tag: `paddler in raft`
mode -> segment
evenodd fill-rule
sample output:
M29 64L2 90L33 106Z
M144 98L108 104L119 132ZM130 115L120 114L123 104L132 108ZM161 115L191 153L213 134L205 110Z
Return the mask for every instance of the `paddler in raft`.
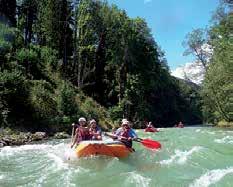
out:
M145 130L143 131L148 132L158 132L158 128L157 130L153 125L151 121L147 124L147 125Z
M90 140L102 140L102 138L101 133L102 133L100 128L101 127L97 126L96 120L95 119L91 119L93 120L90 120L90 128L89 130Z
M89 130L87 126L86 119L84 117L80 117L82 118L79 118L79 124L75 126L77 126L77 127L75 131L75 134L73 142L71 145L71 149L75 144L77 144L82 141L85 140L89 140L90 138Z
M176 126L179 128L184 128L184 126L182 122L180 121L178 125Z
M135 131L131 128L128 120L127 119L123 119L122 122L121 127L116 130L115 134L111 134L107 133L104 134L114 139L117 139L126 145L126 147L131 148L132 148L132 141L133 139L137 139L138 137Z

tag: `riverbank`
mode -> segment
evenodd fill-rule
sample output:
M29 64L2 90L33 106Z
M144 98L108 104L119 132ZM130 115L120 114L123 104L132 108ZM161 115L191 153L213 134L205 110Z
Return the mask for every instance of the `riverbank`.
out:
M6 146L17 146L22 145L29 144L33 142L45 140L54 139L65 139L70 138L70 135L65 132L57 132L53 134L49 134L45 132L33 132L35 133L19 130L15 130L8 128L0 128L0 148ZM204 124L200 125L184 126L187 127L212 127L229 129L233 129L233 124L230 122L220 122L216 125Z
M71 136L64 132L58 132L53 135L49 135L45 132L33 132L35 133L29 132L25 132L9 129L11 128L7 128L5 129L1 128L0 131L0 148L6 146L14 146L28 144L32 142L44 140L47 140L51 138L56 139L62 139L71 138L69 137Z
M217 127L228 128L233 128L233 122L220 121L219 123L218 121Z

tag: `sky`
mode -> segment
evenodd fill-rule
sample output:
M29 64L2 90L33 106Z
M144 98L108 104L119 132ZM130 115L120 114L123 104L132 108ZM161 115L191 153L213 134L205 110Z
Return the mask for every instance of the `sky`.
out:
M183 56L184 48L182 44L185 38L186 34L190 32L194 29L201 28L206 28L210 23L211 18L212 14L216 9L219 3L219 0L108 0L109 4L115 4L121 9L125 9L129 17L133 18L137 17L141 17L145 19L151 29L153 36L158 44L165 52L166 59L171 70L184 65L185 63L194 61L194 56Z

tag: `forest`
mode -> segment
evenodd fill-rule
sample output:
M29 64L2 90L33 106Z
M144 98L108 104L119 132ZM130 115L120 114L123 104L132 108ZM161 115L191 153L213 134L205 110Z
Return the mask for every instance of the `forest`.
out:
M206 75L203 85L198 86L190 82L172 77L162 48L156 42L145 20L141 18L130 18L125 11L104 1L88 0L79 0L75 1L65 0L0 0L0 127L7 127L32 131L40 131L53 132L70 130L71 123L75 122L80 116L96 119L102 128L107 129L117 126L122 118L126 118L133 122L133 128L144 128L145 121L153 121L156 127L170 127L181 121L187 125L198 124L205 122L214 124L221 123L233 124L233 67L232 44L233 17L229 2L222 2L216 14L215 23L208 28L208 36L204 35L204 29L197 29L187 35L186 42L187 54L193 54L202 62L206 69ZM200 48L207 43L213 48L213 54L208 59Z

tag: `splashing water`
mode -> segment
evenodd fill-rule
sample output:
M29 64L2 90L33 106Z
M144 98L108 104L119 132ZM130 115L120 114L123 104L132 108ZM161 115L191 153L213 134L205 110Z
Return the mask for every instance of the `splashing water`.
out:
M209 171L200 177L199 179L195 180L194 184L190 185L190 187L197 187L195 186L202 187L207 187L211 185L212 184L214 184L223 178L225 175L233 173L233 167L226 169L218 169Z
M187 161L188 157L192 157L190 156L195 152L199 152L197 151L201 150L202 147L198 146L194 146L191 150L187 151L185 151L175 150L175 154L171 156L171 158L167 160L163 160L159 163L164 164L169 164L174 163L183 164Z
M233 144L233 136L226 136L226 137L219 139L218 139L213 140L217 143L229 144Z
M121 186L130 187L173 186L177 187L182 186L198 187L217 186L231 187L233 183L233 161L232 157L233 153L232 145L233 137L233 131L214 128L199 127L161 129L161 131L156 133L146 133L141 130L136 130L140 137L153 139L159 141L162 145L162 149L156 152L148 150L139 143L134 142L134 147L137 152L131 154L128 158L123 159L95 156L84 158L77 158L74 150L69 147L69 140L54 140L39 144L26 145L15 147L5 147L0 149L0 187L17 186L27 187L41 186L46 187L55 186L94 187L111 186L116 187Z

